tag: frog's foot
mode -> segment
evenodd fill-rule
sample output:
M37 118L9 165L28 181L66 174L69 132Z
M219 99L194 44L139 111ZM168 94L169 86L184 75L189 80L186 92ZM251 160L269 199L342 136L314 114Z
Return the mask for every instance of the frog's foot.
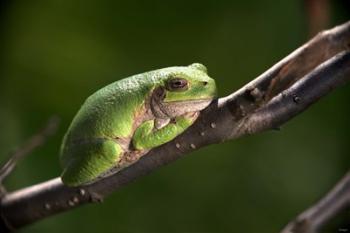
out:
M190 122L194 122L198 117L200 113L198 112L188 112L184 114L179 117L183 117L188 119L192 121ZM170 121L170 123L175 124L177 123L176 116L175 118L171 118Z
M164 118L166 119L160 118L156 118L155 121L154 125L157 130L158 130L169 124L171 121L171 119L169 118Z
M183 117L194 119L194 120L198 118L199 114L200 114L199 111L195 111L193 112L188 112L182 115L185 116Z

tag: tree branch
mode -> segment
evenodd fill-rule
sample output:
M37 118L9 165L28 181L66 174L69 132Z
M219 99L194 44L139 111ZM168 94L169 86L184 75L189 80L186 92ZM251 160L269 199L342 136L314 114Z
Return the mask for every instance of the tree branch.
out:
M296 219L291 222L283 229L281 233L315 233L333 217L346 208L348 208L350 203L350 172L348 172L337 184L332 190L317 203L299 215Z
M87 186L76 188L64 186L58 177L43 183L19 190L5 195L0 204L1 217L0 228L7 231L14 230L49 216L89 202L101 202L103 198L139 177L145 175L155 169L171 162L201 147L214 143L218 143L251 134L278 127L305 109L320 98L349 80L350 74L350 53L341 51L348 50L350 43L350 22L330 30L323 32L282 60L260 76L229 96L214 101L208 108L203 111L197 121L187 131L170 142L152 150L136 163L114 175Z
M2 184L5 178L13 171L19 160L30 154L33 150L45 143L45 142L47 138L55 133L57 129L59 122L59 121L58 117L54 116L48 120L48 121L44 128L34 135L24 143L21 147L17 148L14 152L10 154L10 158L1 166L0 173L0 184Z

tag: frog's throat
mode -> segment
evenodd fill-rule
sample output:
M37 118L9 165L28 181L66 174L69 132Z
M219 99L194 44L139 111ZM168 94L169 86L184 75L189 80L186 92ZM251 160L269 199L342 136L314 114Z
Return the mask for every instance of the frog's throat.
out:
M189 112L197 112L202 110L208 106L212 102L212 98L201 99L181 101L164 102L165 96L165 90L161 87L157 87L153 92L151 96L150 108L154 116L157 118L167 119L182 115Z

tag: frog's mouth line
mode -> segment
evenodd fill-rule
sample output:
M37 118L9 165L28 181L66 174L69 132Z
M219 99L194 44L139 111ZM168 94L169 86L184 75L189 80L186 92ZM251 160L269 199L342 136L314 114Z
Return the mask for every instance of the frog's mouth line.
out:
M207 101L211 102L214 98L207 98L203 99L199 99L187 100L169 101L163 101L163 103L167 103L166 104L168 103L170 104L173 103L194 103L209 102Z

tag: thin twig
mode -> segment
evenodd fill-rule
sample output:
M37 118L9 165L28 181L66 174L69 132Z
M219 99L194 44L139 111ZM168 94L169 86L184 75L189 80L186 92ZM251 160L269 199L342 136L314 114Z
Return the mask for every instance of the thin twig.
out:
M10 154L10 158L1 166L0 171L0 184L2 184L5 178L12 172L16 165L19 160L32 153L33 150L42 145L43 145L47 138L55 133L58 127L59 123L59 118L55 116L52 116L48 121L44 128L43 128L38 132L26 141L22 146L18 148Z
M294 220L289 223L280 233L312 233L317 232L331 219L339 213L346 208L349 208L350 202L350 172L348 172L336 185L331 191L327 194L317 203L302 213Z

